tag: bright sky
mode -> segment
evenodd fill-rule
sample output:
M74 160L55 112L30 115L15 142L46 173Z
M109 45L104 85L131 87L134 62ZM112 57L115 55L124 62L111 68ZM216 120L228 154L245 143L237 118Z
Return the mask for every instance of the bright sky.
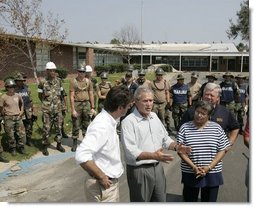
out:
M97 41L100 43L108 43L114 38L114 34L119 31L124 25L131 25L136 27L140 37L141 31L141 15L142 17L142 35L144 43L151 43L151 41L159 42L167 41L168 43L176 42L180 43L187 42L197 43L228 42L232 42L233 40L229 40L225 31L229 28L229 19L232 18L235 23L236 16L236 12L240 10L240 3L244 0L143 0L143 8L141 0L62 0L43 0L43 10L50 10L59 16L59 18L64 19L66 23L65 25L69 33L68 40L74 42L84 42L88 41L93 42ZM233 41L238 44L240 40Z

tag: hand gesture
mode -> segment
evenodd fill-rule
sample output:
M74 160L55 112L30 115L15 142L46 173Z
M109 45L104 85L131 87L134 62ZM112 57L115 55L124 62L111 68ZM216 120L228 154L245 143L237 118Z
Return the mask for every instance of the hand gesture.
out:
M172 155L163 153L163 148L160 148L160 149L153 153L155 153L156 160L166 163L169 163L170 160L171 162L174 158Z

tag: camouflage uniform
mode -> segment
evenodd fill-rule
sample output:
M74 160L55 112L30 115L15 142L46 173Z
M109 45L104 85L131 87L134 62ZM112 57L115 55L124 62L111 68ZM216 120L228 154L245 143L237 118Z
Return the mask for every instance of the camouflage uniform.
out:
M245 85L240 79L244 80L245 78L245 76L242 76L240 73L237 77L236 75L236 79L239 79L237 83L240 91L240 97L237 99L235 99L235 111L236 117L240 125L240 131L239 131L242 135L243 131L244 121L245 111L245 107L247 103L247 98L248 96L246 83Z
M16 89L16 93L17 93L22 97L24 105L24 110L23 123L25 128L26 134L26 141L27 145L31 146L33 145L31 142L32 138L33 126L33 118L32 120L33 111L31 95L31 91L29 90L28 86L22 83L22 84L17 83L20 81L26 81L21 73L17 73L15 76L15 81L17 86Z
M1 96L0 101L0 107L4 122L4 129L6 134L8 138L8 142L9 148L12 154L12 155L16 155L16 149L20 150L20 153L24 154L24 144L26 140L25 128L24 127L21 114L23 110L23 104L22 97L19 95L15 93L14 95L9 95L5 94ZM14 84L15 86L14 80L12 80Z
M155 80L151 82L150 87L152 90L154 94L154 103L152 111L156 113L159 118L167 130L170 131L170 125L169 112L166 108L167 105L169 101L169 86L166 80L162 78L157 80L158 77L155 78L157 79ZM160 68L157 68L156 72L155 70L156 76L159 76L164 75L164 71ZM167 120L167 124L166 122Z
M76 140L78 139L79 135L79 129L83 130L82 131L82 135L85 136L86 130L90 122L90 120L91 104L90 104L88 92L91 91L93 92L93 87L92 82L88 79L83 79L86 81L79 81L75 78L71 81L70 86L70 91L75 93L74 94L74 108L78 115L78 117L74 117L72 116L73 129L72 130L72 138Z
M46 79L41 81L38 86L38 93L41 93L42 97L42 108L43 134L42 143L45 147L46 146L50 144L49 139L50 131L52 127L53 123L55 126L56 134L55 141L59 144L61 144L62 135L61 131L63 119L61 98L63 91L62 80L57 77L51 80L47 78Z
M190 105L191 105L189 99L191 99L191 96L190 91L188 85L183 83L181 84L177 82L177 83L172 86L170 90L171 97L173 101L172 106L172 118L173 118L176 131L180 130L179 129L179 125L181 121L181 118L185 111L187 110L189 104ZM177 81L182 80L185 78L180 73L177 77Z
M106 96L109 91L111 88L112 87L110 82L107 81L107 82L104 83L106 84L100 83L96 85L97 96L99 97L98 100L98 113L101 112L102 108L104 107L104 103ZM105 98L99 98L101 97L105 97Z
M221 91L222 89L220 100L220 104L225 106L234 116L236 116L235 111L235 99L239 99L240 93L240 92L239 88L235 82L231 80L232 79L227 80L224 78L231 77L229 78L233 78L235 77L228 72L226 72L223 76L223 77L225 80L224 81L220 83Z

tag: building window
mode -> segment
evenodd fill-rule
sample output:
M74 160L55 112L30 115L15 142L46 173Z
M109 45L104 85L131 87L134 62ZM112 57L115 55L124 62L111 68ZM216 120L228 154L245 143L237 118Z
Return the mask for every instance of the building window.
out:
M86 53L84 52L79 52L78 55L78 59L81 60L85 60L86 58Z

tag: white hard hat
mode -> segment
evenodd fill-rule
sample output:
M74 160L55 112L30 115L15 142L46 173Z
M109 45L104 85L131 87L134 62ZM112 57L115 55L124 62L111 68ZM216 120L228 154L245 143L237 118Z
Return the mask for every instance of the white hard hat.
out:
M86 65L86 72L92 72L93 70L91 66L90 65Z
M52 62L48 62L46 65L46 68L44 69L53 69L51 70L56 69L56 65Z

